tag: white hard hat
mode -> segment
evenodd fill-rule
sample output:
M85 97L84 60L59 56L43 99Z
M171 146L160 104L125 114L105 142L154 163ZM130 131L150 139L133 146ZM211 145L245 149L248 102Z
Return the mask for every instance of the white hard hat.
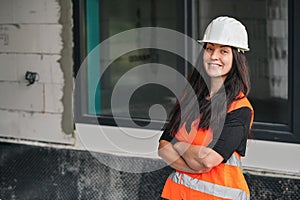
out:
M203 43L214 43L227 45L238 48L239 50L244 51L249 51L248 44L248 37L246 29L244 25L235 19L230 17L224 16L215 19L210 23L206 29L205 33L202 40L198 40L198 42Z

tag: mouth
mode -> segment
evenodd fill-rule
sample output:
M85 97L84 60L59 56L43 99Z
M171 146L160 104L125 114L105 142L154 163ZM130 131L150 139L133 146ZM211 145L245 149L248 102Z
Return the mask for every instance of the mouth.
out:
M213 68L217 68L222 67L222 65L217 63L208 63L208 66Z

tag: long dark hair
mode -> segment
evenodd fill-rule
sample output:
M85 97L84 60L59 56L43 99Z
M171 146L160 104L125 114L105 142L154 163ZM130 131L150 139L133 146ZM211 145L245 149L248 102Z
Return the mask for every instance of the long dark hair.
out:
M203 50L200 54L196 65L196 69L194 68L188 80L191 87L185 87L181 100L178 100L169 116L169 122L166 127L166 128L173 137L184 122L191 122L200 117L201 117L198 127L206 130L212 128L213 132L219 132L218 128L220 122L224 121L228 109L232 102L237 99L238 93L243 92L247 96L250 90L250 84L247 59L244 54L237 49L232 47L233 59L232 67L227 76L224 82L224 88L226 96L224 99L224 92L219 90L211 99L207 99L209 92L210 83L209 78L203 67ZM216 114L212 114L212 102L214 102L213 109ZM193 88L193 92L189 91ZM193 98L193 94L197 98ZM207 47L204 44L204 49Z

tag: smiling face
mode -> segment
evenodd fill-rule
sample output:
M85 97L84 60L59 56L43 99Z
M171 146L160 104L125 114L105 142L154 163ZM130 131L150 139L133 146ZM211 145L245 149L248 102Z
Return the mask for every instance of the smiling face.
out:
M208 75L212 78L216 78L223 77L224 80L227 76L232 67L233 61L233 55L232 48L229 46L219 44L211 43L207 43L204 52L203 57L203 61L204 67Z

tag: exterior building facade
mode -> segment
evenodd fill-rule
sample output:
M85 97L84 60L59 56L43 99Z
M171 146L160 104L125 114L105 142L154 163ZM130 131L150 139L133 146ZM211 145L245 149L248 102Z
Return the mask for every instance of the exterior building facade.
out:
M250 52L246 54L250 66L252 89L249 97L255 110L254 124L245 159L243 159L244 173L250 188L252 199L300 199L300 162L298 158L300 151L300 108L297 103L300 99L300 82L298 78L300 62L299 15L300 2L293 0L244 0L240 1L204 0L128 0L124 1L110 0L14 0L8 1L0 0L0 140L1 156L0 160L1 176L0 199L158 199L166 178L171 171L156 154L158 139L167 120L167 115L180 93L201 48L196 45L209 21L217 16L225 15L237 18L246 26L249 36Z

